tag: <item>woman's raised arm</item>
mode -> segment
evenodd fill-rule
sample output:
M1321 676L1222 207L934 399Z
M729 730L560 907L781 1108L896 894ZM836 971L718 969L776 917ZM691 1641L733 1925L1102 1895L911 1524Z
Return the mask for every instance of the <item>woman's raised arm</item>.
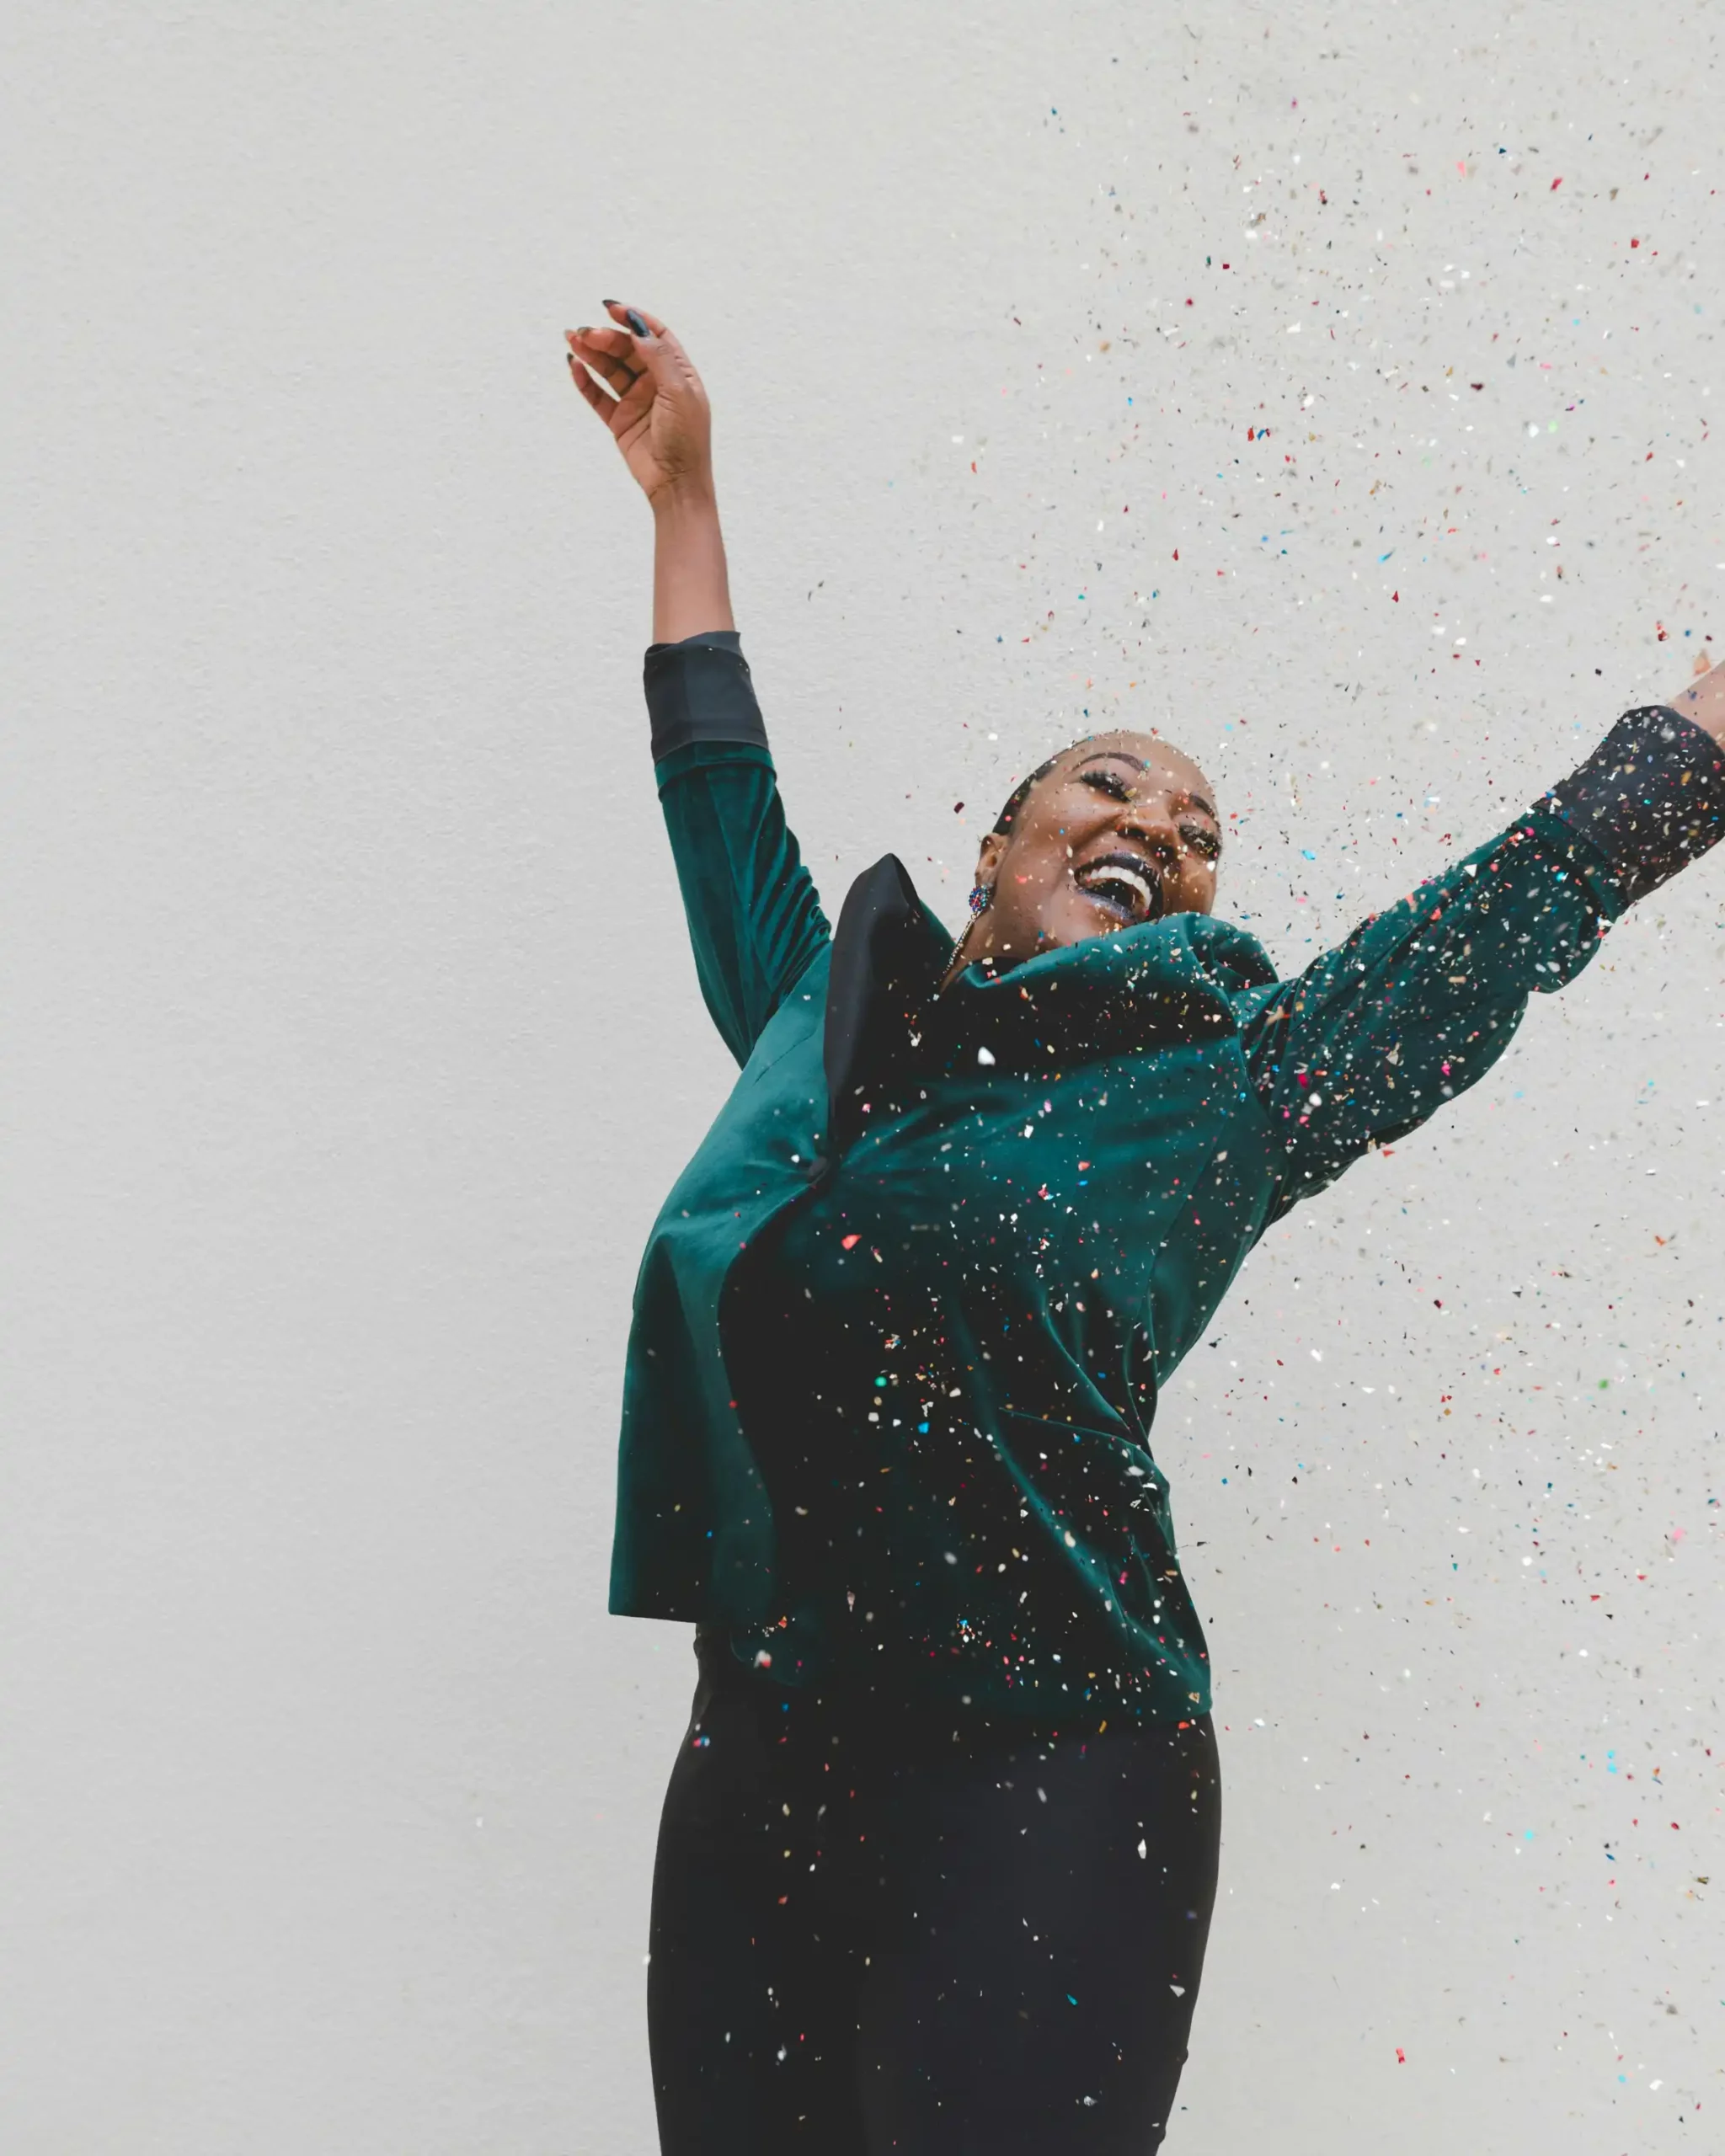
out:
M1256 1092L1284 1142L1286 1163L1278 1213L1331 1181L1367 1149L1409 1131L1484 1075L1508 1045L1533 993L1557 990L1584 967L1611 921L1725 835L1725 670L1721 667L1666 705L1637 707L1621 718L1592 755L1497 838L1366 922L1300 974L1242 998L1242 1044Z
M741 1064L791 987L827 944L830 933L782 810L763 723L733 618L711 459L710 410L704 387L678 341L659 319L616 301L605 302L615 326L567 332L570 372L586 402L606 424L654 510L654 638L644 666L655 771L703 997L721 1034Z

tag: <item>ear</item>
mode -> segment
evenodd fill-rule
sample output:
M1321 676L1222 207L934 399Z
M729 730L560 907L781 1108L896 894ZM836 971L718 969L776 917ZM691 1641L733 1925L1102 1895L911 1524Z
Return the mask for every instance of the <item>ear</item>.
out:
M992 886L1007 845L1007 835L1000 832L991 831L985 836L979 851L975 881L980 884Z

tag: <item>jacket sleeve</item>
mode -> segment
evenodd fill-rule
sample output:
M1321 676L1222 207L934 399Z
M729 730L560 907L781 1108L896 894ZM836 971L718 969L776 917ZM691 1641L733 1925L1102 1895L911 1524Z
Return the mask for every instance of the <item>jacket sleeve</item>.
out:
M830 931L783 813L763 724L738 632L726 630L649 647L644 668L656 777L703 999L726 1044L742 1065L780 1001L829 940Z
M1553 991L1576 977L1620 914L1725 835L1725 757L1710 734L1667 707L1630 712L1586 761L1497 838L1362 926L1296 977L1240 998L1244 1055L1256 1092L1281 1140L1285 1160L1273 1217L1327 1183L1369 1148L1407 1134L1486 1074L1507 1047L1532 993Z

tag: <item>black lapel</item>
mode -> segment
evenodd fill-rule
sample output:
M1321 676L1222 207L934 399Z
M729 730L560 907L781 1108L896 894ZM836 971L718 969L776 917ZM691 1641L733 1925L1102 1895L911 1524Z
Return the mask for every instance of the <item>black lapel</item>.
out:
M827 1150L830 1156L843 1150L862 1124L862 1104L868 1086L888 1075L910 1050L916 1018L936 989L953 947L950 938L921 902L901 862L889 853L858 877L846 896L835 934L829 976L823 1049L829 1108Z

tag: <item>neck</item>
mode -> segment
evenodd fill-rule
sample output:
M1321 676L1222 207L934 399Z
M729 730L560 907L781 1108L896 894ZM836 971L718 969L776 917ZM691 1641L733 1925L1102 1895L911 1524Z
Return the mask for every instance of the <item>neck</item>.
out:
M980 965L993 975L1001 969L998 956L991 946L980 920L975 920L968 926L959 939L950 962L938 985L937 994L944 994L964 971L973 966ZM977 938L985 947L974 950L970 947L973 938Z

